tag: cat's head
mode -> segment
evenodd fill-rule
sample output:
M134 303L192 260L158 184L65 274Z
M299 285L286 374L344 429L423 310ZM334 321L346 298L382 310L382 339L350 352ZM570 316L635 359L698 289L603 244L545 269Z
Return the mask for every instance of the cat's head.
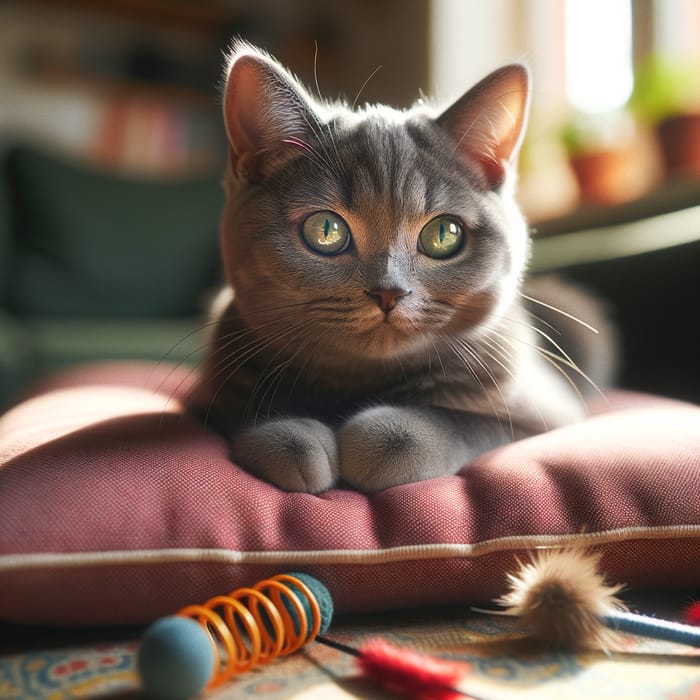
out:
M238 309L249 324L270 335L272 345L298 348L300 339L308 344L305 351L385 360L434 347L443 338L473 332L504 314L516 295L528 252L527 229L514 200L515 165L528 113L528 75L524 66L510 65L491 74L442 112L422 104L404 112L381 106L349 107L313 99L300 83L268 55L240 41L230 55L224 98L224 117L230 145L230 163L226 178L227 203L222 222L223 262L228 281L235 290Z

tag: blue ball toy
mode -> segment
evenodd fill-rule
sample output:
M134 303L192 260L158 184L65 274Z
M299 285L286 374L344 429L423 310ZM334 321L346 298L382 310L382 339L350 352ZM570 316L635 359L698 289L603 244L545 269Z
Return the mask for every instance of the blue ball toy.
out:
M146 696L157 700L186 700L200 693L219 670L215 667L217 658L209 635L199 623L190 617L174 616L160 619L148 628L144 634L138 656L137 664ZM318 604L320 612L320 625L319 634L325 633L331 624L334 609L332 599L326 586L313 576L296 572L288 575L298 580L309 589ZM298 585L286 579L281 583L295 593L303 608L308 624L308 637L305 641L310 641L313 613L306 595ZM281 601L291 616L298 635L302 626L288 598L282 597ZM263 618L262 622L268 626L270 621Z
M138 668L147 697L161 700L185 700L196 695L204 689L214 672L215 655L208 635L200 625L191 618L173 616L160 619L148 628L144 634L138 657Z

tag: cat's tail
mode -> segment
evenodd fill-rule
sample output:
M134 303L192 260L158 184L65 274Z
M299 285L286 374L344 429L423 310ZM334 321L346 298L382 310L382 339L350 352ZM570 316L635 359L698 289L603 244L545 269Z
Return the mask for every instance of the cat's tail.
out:
M562 279L555 275L532 276L526 283L522 292L525 308L530 316L530 322L539 329L538 338L542 348L560 355L557 345L567 354L579 369L581 374L569 368L564 368L583 396L590 396L598 390L602 391L614 385L619 370L619 340L617 331L611 319L611 310L607 304L588 290Z

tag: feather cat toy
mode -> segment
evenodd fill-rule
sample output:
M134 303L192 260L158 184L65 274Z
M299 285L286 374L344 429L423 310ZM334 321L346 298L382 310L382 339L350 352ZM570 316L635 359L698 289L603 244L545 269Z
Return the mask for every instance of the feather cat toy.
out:
M608 648L617 632L625 632L693 646L700 647L700 627L658 619L630 612L616 596L625 586L607 584L599 569L600 556L576 549L557 550L542 550L528 563L523 563L517 572L509 575L509 591L494 602L505 607L504 613L518 617L521 626L534 632L543 642L562 649L590 648Z

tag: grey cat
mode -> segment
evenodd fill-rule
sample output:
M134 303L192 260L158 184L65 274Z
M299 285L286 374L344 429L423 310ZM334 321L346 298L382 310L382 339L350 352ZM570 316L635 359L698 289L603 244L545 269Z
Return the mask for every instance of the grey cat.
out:
M225 179L226 202L221 229L223 263L227 284L215 306L215 330L201 380L190 400L190 407L230 439L233 459L243 468L283 489L318 493L339 484L366 492L455 473L477 455L502 444L576 421L585 414L577 385L567 374L579 363L605 365L589 343L581 343L579 355L564 355L556 334L576 326L568 315L559 315L561 329L537 329L520 290L529 252L528 229L514 198L516 161L526 124L529 104L529 76L523 65L510 65L493 72L441 113L423 103L403 112L382 105L359 108L316 100L275 60L247 43L237 42L229 59L223 109L231 153ZM584 312L596 313L596 305L568 289Z

